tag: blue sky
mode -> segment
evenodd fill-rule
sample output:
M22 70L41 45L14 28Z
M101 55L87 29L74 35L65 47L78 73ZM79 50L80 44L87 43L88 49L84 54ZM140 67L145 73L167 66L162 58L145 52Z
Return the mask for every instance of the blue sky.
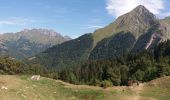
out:
M72 37L73 38L77 37L85 33L93 32L96 29L104 26L114 21L117 16L125 13L132 9L133 8L130 8L126 11L123 12L119 14L118 12L122 9L121 6L122 5L126 3L134 3L130 1L136 1L134 0L0 0L1 1L0 6L0 33L9 32L15 32L20 31L24 29L39 28L52 29L62 34L63 35L67 35ZM163 17L169 15L170 7L168 0L156 0L157 2L162 1L165 5L156 5L153 7L147 6L153 9L152 10L156 9L158 11L162 11L157 13L160 17ZM121 8L119 9L114 9L115 4L116 5ZM146 2L149 0L141 0L142 4L146 4L142 2ZM159 7L160 8L154 8L155 6ZM127 6L129 7L123 8L126 9L131 6ZM164 9L160 7L164 6ZM123 2L118 2L118 1L122 1Z

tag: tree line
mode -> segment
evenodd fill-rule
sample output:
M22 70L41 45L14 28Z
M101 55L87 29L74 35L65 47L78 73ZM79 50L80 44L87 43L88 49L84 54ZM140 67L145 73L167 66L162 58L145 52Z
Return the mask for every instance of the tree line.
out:
M167 42L161 43L153 50L155 51L143 51L142 53L134 55L130 54L120 58L114 59L107 59L93 60L89 60L82 64L75 66L77 67L72 68L68 68L59 72L59 79L72 83L77 84L85 84L101 86L106 85L116 85L114 86L121 85L128 85L128 81L132 80L136 81L145 82L152 80L159 77L165 76L169 76L170 74L170 41L165 41Z
M0 74L8 74L12 75L19 74L38 74L43 76L52 78L56 79L60 79L64 81L76 84L85 84L99 86L109 86L116 85L114 86L123 85L128 85L128 82L131 80L143 82L146 82L162 76L169 76L170 74L170 41L165 41L167 42L161 43L153 50L155 51L145 51L139 54L134 55L134 54L125 55L122 57L115 59L108 59L88 60L86 61L78 64L73 67L68 67L64 69L60 70L58 70L54 68L43 67L42 65L36 64L31 64L18 61L10 57L0 57Z

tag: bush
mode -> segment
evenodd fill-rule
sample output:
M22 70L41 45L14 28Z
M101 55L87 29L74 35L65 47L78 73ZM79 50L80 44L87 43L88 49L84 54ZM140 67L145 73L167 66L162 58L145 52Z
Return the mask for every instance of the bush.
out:
M105 88L113 86L112 82L108 80L105 80L101 82L101 87L104 87Z

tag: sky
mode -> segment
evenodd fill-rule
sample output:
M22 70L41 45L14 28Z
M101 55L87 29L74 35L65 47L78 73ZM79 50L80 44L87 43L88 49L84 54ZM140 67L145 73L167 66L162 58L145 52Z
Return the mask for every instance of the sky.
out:
M65 36L66 35L75 38L82 35L82 34L94 32L96 29L101 28L105 26L114 21L117 17L126 13L130 11L134 8L139 5L143 5L147 7L150 11L157 15L159 18L163 18L167 16L170 16L170 0L0 0L0 33L12 32L16 32L20 31L24 29L40 28L47 29L51 29Z

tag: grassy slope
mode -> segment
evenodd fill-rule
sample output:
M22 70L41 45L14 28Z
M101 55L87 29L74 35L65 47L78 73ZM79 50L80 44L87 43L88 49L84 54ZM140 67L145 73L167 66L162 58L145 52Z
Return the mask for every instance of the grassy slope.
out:
M103 28L96 30L93 34L93 41L94 39L93 45L93 49L97 44L98 42L105 38L107 38L111 36L115 33L115 29L113 28L115 28L115 24L113 23L112 23L107 26Z
M129 88L131 87L113 87L105 89L103 89L99 87L80 85L74 85L63 82L58 80L54 80L45 78L42 78L38 81L34 81L30 80L30 77L26 76L0 76L0 87L4 86L8 88L7 90L3 89L0 89L0 99L3 100L54 100L169 100L170 96L170 86L169 88L170 81L170 77L164 78L162 83L161 79L158 79L161 81L154 80L156 81L153 81L148 84L137 87ZM162 84L162 86L159 85Z
M170 25L170 17L166 17L165 19L161 20L161 22L164 22Z
M143 90L143 92L139 95L147 97L157 98L157 100L170 100L170 77L162 77L164 78L160 78L152 81L147 84L146 85Z

